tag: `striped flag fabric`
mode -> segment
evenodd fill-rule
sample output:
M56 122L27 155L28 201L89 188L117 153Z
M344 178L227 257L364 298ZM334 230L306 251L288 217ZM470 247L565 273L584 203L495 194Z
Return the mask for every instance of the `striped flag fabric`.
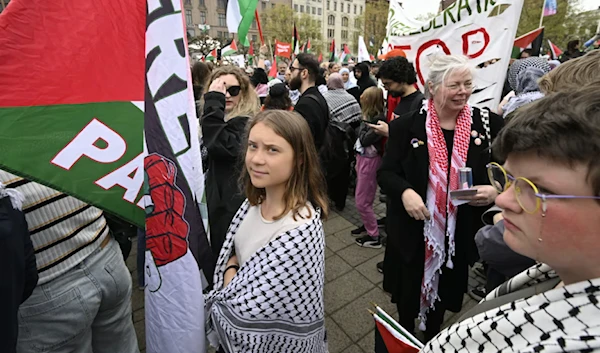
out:
M221 47L221 56L225 57L226 56L230 56L235 54L238 52L238 48L236 44L235 40L231 40L231 42L223 47L222 49Z
M255 17L255 13L258 1L259 0L231 0L227 2L227 7L226 20L229 33L237 33L239 39L244 46L248 46L248 41L247 37L248 31Z
M217 53L217 49L215 48L204 58L207 60L214 61L216 60L218 55Z
M300 47L300 43L298 32L296 26L294 22L293 33L293 43L292 41L294 55L298 55L301 52Z
M330 46L330 57L329 62L337 62L338 59L336 53L335 39L333 39Z
M423 348L423 344L399 324L382 309L378 306L376 306L376 312L371 312L373 316L377 329L383 340L388 353L417 353Z
M303 52L306 53L310 53L311 51L311 43L309 38L306 44L305 44Z
M549 48L550 46L551 55L552 59L558 59L559 57L563 52L561 49L549 40L548 39Z
M214 259L210 249L201 212L204 186L199 145L188 54L180 53L181 43L186 47L185 22L180 0L163 0L159 2L125 1L116 6L112 0L61 0L13 0L0 17L0 63L0 132L1 168L61 191L107 211L124 220L146 230L145 289L146 352L205 352L204 308L202 292L214 270ZM30 51L31 46L41 50Z
M521 52L526 49L532 49L533 53L532 56L539 56L543 38L544 27L540 27L521 36L515 39L512 53L511 58L518 58Z
M350 51L347 45L348 44L344 44L342 53L340 55L340 62L344 63L348 63L348 62L350 58Z

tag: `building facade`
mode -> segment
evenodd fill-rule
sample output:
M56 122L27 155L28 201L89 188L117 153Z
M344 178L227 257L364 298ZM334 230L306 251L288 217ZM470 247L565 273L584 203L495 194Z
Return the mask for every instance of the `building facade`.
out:
M184 0L184 12L188 35L193 36L197 36L201 35L203 31L206 31L210 37L221 40L222 43L234 37L234 35L229 33L226 20L227 4L228 0ZM292 6L292 0L259 0L257 6L259 14L266 10L274 7L278 4L283 4L287 6ZM248 33L248 38L256 44L259 40L258 29L256 21L253 22Z
M323 35L324 40L330 43L334 39L339 52L343 48L343 44L347 44L352 50L355 44L354 32L362 32L364 21L364 15L366 4L365 0L323 0L324 4ZM385 22L387 19L383 19Z

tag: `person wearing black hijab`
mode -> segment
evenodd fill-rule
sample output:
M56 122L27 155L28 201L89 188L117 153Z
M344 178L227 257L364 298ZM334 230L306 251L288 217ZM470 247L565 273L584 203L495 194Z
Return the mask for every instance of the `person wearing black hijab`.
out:
M354 71L354 75L357 80L357 84L359 88L360 96L368 87L376 86L376 82L372 79L371 79L368 65L364 63L360 63L355 66Z
M264 69L260 68L254 68L253 74L250 78L250 81L260 99L260 103L263 104L266 97L268 93L268 88L267 86L268 82L268 78L267 74Z

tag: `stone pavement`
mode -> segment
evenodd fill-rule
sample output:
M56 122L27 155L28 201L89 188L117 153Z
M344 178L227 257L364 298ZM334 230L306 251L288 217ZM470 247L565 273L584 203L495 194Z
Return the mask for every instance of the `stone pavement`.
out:
M356 245L350 231L362 224L360 217L355 207L354 198L349 196L344 210L340 212L332 212L329 218L324 224L326 237L325 266L325 296L326 326L330 353L370 353L374 351L374 322L367 309L373 308L371 303L376 303L394 317L398 314L395 304L390 303L390 296L382 290L383 275L376 270L376 263L383 260L384 249L362 248ZM145 352L144 306L143 292L138 289L136 266L136 245L134 240L132 252L127 261L128 267L131 271L134 285L132 300L133 318L141 351ZM473 307L477 302L465 295L462 313L447 313L445 320L444 327L454 322L467 310ZM380 218L385 215L385 204L380 202L378 194L373 208ZM483 284L483 280L471 273L468 286L473 287Z

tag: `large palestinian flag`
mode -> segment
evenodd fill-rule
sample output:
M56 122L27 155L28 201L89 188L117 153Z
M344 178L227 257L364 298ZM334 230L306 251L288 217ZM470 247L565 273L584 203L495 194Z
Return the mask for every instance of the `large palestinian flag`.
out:
M143 134L145 1L126 1L118 7L127 17L115 17L115 7L111 1L71 1L13 0L0 17L0 164L1 168L37 181L101 207L138 225L144 225L143 206L138 208L144 177L141 167L143 147ZM90 14L94 14L94 20L90 22Z
M204 307L202 291L212 277L214 264L200 211L204 186L186 39L180 0L122 1L116 7L114 0L13 0L0 17L0 168L53 187L112 213L146 230L145 277L146 352L204 352Z

